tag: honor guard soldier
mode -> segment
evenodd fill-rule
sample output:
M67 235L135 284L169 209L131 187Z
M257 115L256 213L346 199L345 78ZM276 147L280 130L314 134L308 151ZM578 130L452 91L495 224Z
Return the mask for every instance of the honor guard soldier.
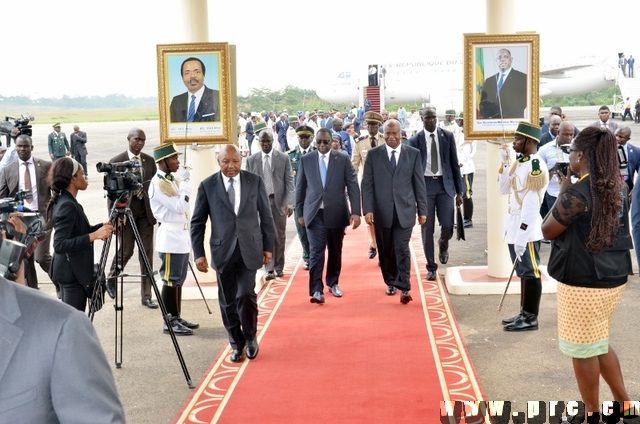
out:
M521 309L520 314L502 321L505 331L515 331L538 330L537 318L542 289L540 269L539 249L543 236L541 228L542 218L539 211L548 183L548 170L546 164L540 157L537 151L541 136L541 130L539 126L525 122L520 122L515 132L514 149L519 156L513 165L510 165L508 150L502 151L502 164L499 170L499 187L502 194L509 195L509 209L504 228L504 232L512 261L518 261L515 268L517 275L521 280Z
M352 154L352 162L357 175L360 167L364 168L367 152L373 148L385 144L385 140L379 130L383 122L383 117L378 113L373 111L364 112L364 119L367 131L363 131L361 136L355 140L355 145ZM369 230L370 246L368 253L369 259L373 259L377 253L377 246L375 236L374 225L367 226Z
M456 146L460 146L463 140L461 138L462 131L460 126L456 123L456 113L454 109L449 109L445 111L445 121L439 121L439 125L440 127L453 133L456 142Z
M61 129L59 122L53 125L54 131L48 135L48 148L50 157L52 161L54 161L62 157L66 156L71 155L69 143L65 134L59 130Z
M298 139L296 130L299 124L298 118L294 116L288 117L289 127L287 133L287 142L290 149L295 148L298 144Z
M297 175L300 164L301 158L306 153L316 150L316 148L311 145L313 141L315 132L311 126L307 125L302 125L297 128L296 131L298 139L296 147L287 152L290 160L294 181L294 187L297 182ZM304 269L309 270L309 242L307 237L306 228L299 223L297 214L294 207L294 219L296 226L297 233L303 249L302 257L304 262Z
M266 129L267 129L267 125L263 120L262 122L258 122L254 124L254 131L255 141L259 140L259 134ZM252 143L252 147L250 153L249 151L249 156L254 153L260 151L260 146L258 142L254 143Z

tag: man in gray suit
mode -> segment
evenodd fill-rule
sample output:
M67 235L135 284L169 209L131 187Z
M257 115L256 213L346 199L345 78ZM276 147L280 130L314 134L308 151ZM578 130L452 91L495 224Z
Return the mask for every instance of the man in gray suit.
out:
M411 301L410 264L409 242L415 222L416 209L418 213L418 223L422 225L427 221L427 197L419 151L402 143L402 128L399 121L392 119L385 122L383 133L386 144L369 150L365 163L362 184L363 211L365 215L365 222L369 225L375 225L376 242L378 247L381 272L387 288L386 295L395 295L397 288L402 290L400 301L405 304Z
M257 175L241 169L242 160L239 150L233 145L222 146L217 159L222 170L203 180L198 189L191 224L191 241L197 270L208 273L209 265L205 256L204 245L205 227L209 217L211 224L210 247L211 251L212 267L217 273L219 303L223 320L233 351L230 358L231 362L241 362L243 358L243 349L246 345L247 358L252 359L257 356L259 347L256 339L257 325L257 297L255 291L255 278L257 269L271 262L275 232L271 209L263 180Z
M331 129L321 128L316 134L317 149L302 156L298 171L296 187L296 214L301 225L306 226L310 249L310 262L309 284L310 302L321 304L325 302L322 279L325 259L325 249L328 249L326 283L334 297L341 297L343 293L338 285L342 262L342 249L345 227L351 225L354 230L360 225L361 206L360 201L360 192L355 171L349 157L341 152L331 149ZM350 210L345 197L345 187L348 193Z
M33 145L31 137L27 135L19 135L15 142L15 149L17 153L18 159L11 162L6 166L0 177L0 198L14 197L19 190L32 191L32 196L24 200L24 205L32 211L37 212L44 216L46 208L51 196L51 192L46 182L47 175L52 163L32 156ZM38 288L38 280L35 265L36 261L47 274L51 265L50 242L51 230L47 230L45 238L39 243L31 256L25 260L25 278L29 287ZM54 283L58 292L57 283Z
M293 212L294 190L293 176L289 156L285 153L273 149L273 134L268 131L262 131L259 136L259 141L262 151L248 157L246 170L262 177L269 199L273 218L276 230L276 234L272 260L265 267L267 272L266 280L273 280L275 276L282 277L284 268L287 218L291 216Z
M87 164L86 160L87 152L86 145L87 141L87 137L86 133L80 130L78 125L74 125L74 132L70 136L71 149L71 154L83 167L85 175L88 175Z
M86 315L39 292L0 278L0 333L2 337L2 346L0 358L0 422L43 423L61 423L85 421L95 423L124 423L125 419L111 370L94 329Z

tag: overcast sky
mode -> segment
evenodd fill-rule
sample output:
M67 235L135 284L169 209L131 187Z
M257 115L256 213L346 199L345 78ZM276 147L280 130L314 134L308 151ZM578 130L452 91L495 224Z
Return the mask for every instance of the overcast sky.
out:
M282 2L209 0L209 21L210 41L226 41L237 46L238 84L239 94L246 94L252 86L279 89L289 84L312 90L341 70L354 70L356 65L394 60L412 61L454 57L463 51L463 33L485 32L485 2L478 0L435 1L407 0L387 4L361 1L327 0L316 2ZM185 42L179 0L37 0L5 6L0 30L3 62L0 74L0 95L24 95L35 97L122 94L136 97L157 95L156 44ZM616 3L602 8L577 0L558 2L551 0L514 0L516 5L516 31L535 31L541 34L542 60L580 53L613 54L619 51L640 56L640 45L633 45L640 2L628 1L619 10Z

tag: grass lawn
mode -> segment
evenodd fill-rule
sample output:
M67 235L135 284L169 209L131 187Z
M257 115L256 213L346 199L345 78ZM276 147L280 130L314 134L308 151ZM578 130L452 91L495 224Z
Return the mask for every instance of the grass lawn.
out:
M6 111L2 112L1 120L6 115L16 116L26 112L34 117L37 124L52 124L58 122L63 123L92 122L107 122L157 120L159 119L159 113L158 108L143 108L127 109L123 108L105 109L84 109L50 108L47 107L35 108L31 106L25 112ZM14 109L20 109L16 107Z

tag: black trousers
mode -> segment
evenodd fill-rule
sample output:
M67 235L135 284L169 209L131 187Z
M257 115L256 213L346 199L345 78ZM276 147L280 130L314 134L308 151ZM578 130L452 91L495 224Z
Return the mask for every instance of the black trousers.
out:
M438 240L439 249L444 250L448 250L449 242L453 235L454 217L454 200L446 191L441 177L435 179L431 177L425 177L427 196L427 219L426 223L422 225L422 235L423 247L427 263L426 267L428 271L435 271L439 268L435 260L435 248L434 237L436 216L441 228L440 236Z
M310 297L315 291L323 292L323 285L322 278L324 269L325 257L325 250L328 250L328 255L326 277L326 285L330 287L338 283L341 270L342 260L342 250L344 234L344 228L327 229L324 224L324 210L320 209L317 214L311 222L306 224L309 243L309 291Z
M402 228L398 221L396 212L394 207L393 219L391 228L386 228L376 224L374 228L381 270L384 281L387 286L393 286L403 290L411 290L410 275L410 255L409 244L412 231L412 227Z
M243 261L238 242L235 249L221 272L217 272L219 302L223 323L228 333L230 344L234 349L241 349L245 346L247 341L251 341L256 338L258 309L257 304L257 296L255 292L255 282L256 270L248 270Z
M86 291L84 287L78 283L74 284L68 285L61 285L61 300L65 303L83 312L85 311L86 306L88 297Z

